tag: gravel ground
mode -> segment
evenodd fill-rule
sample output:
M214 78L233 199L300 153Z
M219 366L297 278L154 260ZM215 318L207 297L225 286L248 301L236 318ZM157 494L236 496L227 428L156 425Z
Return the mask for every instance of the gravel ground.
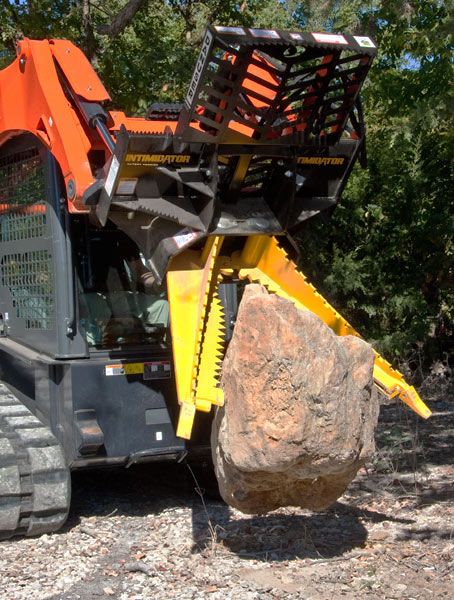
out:
M454 402L433 401L434 416L426 422L413 417L406 409L396 405L383 407L377 435L377 459L359 474L346 493L330 510L316 513L287 508L262 516L247 516L229 508L218 499L197 493L192 475L185 465L154 465L124 470L78 473L73 474L73 503L68 521L61 532L36 538L20 538L0 543L0 597L5 600L63 600L113 598L121 600L178 599L316 600L372 598L389 599L447 599L453 597L454 557Z

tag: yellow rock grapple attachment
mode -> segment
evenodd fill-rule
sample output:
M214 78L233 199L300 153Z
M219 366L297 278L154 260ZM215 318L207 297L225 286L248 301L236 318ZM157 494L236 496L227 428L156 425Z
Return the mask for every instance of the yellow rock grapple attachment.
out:
M179 424L178 435L189 438L196 409L209 411L211 404L222 405L223 397L218 378L222 360L224 324L222 310L215 292L223 273L230 275L236 274L239 278L263 285L267 290L291 301L300 309L313 311L338 335L352 335L360 337L358 333L315 289L287 256L274 236L251 236L246 239L243 249L230 256L219 255L223 238L210 238L207 244L210 249L208 255L206 248L200 255L189 249L173 261L168 276L173 338L178 390L182 405ZM392 368L388 362L375 351L374 379L378 390L390 398L397 396L420 416L427 418L431 413L412 386L408 385L400 372ZM212 296L211 308L207 309L210 296Z
M181 407L178 435L189 439L196 410L209 411L212 405L223 405L223 395L218 381L225 347L225 319L218 289L223 278L260 282L271 292L289 299L302 309L314 311L337 335L360 335L317 292L279 246L275 236L290 236L305 219L336 205L356 160L365 165L365 131L359 93L377 49L370 37L208 26L185 102L180 106L153 105L147 119L156 122L157 134L141 133L120 127L112 158L83 198L87 206L92 205L102 225L109 219L139 244L158 282L167 278L174 359L178 397ZM398 396L424 418L431 413L401 375L377 354L374 375L378 387L389 397Z

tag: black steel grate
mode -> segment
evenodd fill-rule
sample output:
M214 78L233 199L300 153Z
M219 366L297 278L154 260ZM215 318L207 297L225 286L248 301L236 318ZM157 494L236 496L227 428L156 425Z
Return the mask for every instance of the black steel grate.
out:
M186 112L182 115L179 132L183 133L185 127L205 132L220 143L231 141L233 131L252 140L263 141L270 139L283 143L296 135L308 143L320 141L336 143L342 135L373 57L369 49L363 49L348 35L348 41L341 36L345 43L331 45L309 42L300 35L300 41L289 41L289 32L275 32L278 39L251 40L249 36L233 36L230 44L209 27L185 104Z
M8 254L2 258L1 268L2 285L8 288L12 297L12 304L16 311L16 316L24 320L26 329L52 329L53 325L54 306L53 295L53 259L47 250L36 250L31 252Z
M44 236L46 229L46 220L44 199L45 195L45 184L42 160L36 148L32 148L0 158L0 238L2 242L24 240Z
M2 214L0 218L0 238L3 242L23 240L40 237L44 235L46 230L46 217L44 204L36 204L32 206L34 212L25 212L16 210L10 213Z
M28 206L43 198L45 185L41 157L37 148L31 148L3 156L0 156L0 206L6 203L11 207Z
M38 149L32 147L0 157L0 238L3 254L0 265L1 284L9 290L11 297L10 310L14 310L17 318L22 320L26 329L52 329L54 321L53 262L51 253L45 249L36 249L36 244L47 235L44 165ZM20 245L21 241L25 243L25 252ZM33 245L27 249L29 239Z

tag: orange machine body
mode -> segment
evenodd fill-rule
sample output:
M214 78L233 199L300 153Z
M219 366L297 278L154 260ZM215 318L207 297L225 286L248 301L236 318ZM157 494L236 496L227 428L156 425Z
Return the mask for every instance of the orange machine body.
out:
M0 72L0 145L12 136L29 131L41 140L58 161L68 192L69 212L87 212L81 200L84 192L95 180L88 156L91 150L105 150L107 159L110 153L105 143L97 131L88 126L71 97L70 91L85 101L97 103L110 100L109 95L81 50L69 41L61 40L48 40L40 41L25 39L17 45L17 58L12 64ZM169 123L127 118L122 112L114 111L109 114L107 126L113 132L123 124L128 130L153 133L162 132Z

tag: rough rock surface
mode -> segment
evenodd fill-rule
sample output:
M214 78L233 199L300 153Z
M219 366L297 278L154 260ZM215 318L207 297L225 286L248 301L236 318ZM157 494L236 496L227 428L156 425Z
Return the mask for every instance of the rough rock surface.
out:
M374 453L374 432L378 416L378 403L372 377L374 354L369 344L353 336L337 337L314 313L297 309L292 302L268 293L264 287L254 284L246 287L239 310L235 330L224 361L222 379L226 406L218 410L213 426L212 439L213 457L221 493L227 503L244 512L260 514L287 505L313 509L325 508L340 497L361 466Z

